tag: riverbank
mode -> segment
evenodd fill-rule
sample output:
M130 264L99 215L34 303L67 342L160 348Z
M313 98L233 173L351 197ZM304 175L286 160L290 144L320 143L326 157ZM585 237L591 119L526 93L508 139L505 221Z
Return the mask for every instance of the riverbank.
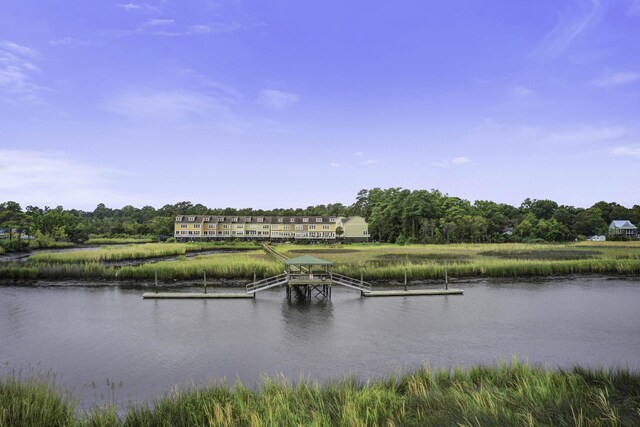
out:
M277 252L289 258L305 255L311 255L334 262L333 272L359 278L362 273L365 280L385 282L403 281L406 273L408 281L443 281L446 273L450 278L484 278L551 277L577 274L595 275L637 276L640 272L640 244L636 242L593 242L569 244L492 244L460 245L388 245L366 244L342 245L272 245ZM253 242L208 243L159 243L124 246L106 246L90 251L39 252L20 262L0 262L0 281L67 280L90 280L120 282L137 281L146 282L155 280L156 274L160 282L196 281L202 278L205 269L209 279L251 280L254 272L259 279L280 274L284 268L281 263L263 251Z
M131 407L119 416L116 407L101 407L85 413L77 413L72 396L59 391L49 379L9 377L0 380L0 425L128 426L183 425L283 425L419 425L423 426L462 425L502 426L511 425L640 425L640 374L626 370L591 370L578 367L568 370L553 370L530 366L514 359L511 363L502 363L497 366L475 366L470 368L432 371L426 368L396 378L372 379L364 382L352 379L321 385L306 380L294 384L285 380L266 379L256 392L238 383L231 387L220 385L171 392L156 399L154 403L144 403Z

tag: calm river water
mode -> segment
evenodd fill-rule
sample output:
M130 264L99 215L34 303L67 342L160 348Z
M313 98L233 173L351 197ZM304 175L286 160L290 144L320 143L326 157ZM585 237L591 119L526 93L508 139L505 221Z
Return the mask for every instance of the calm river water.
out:
M80 409L111 402L125 408L129 401L149 401L176 386L181 387L226 378L230 384L237 379L252 387L259 383L261 375L284 374L287 378L336 379L348 374L363 377L384 375L390 371L412 370L428 363L432 367L464 366L479 362L492 363L515 356L552 367L569 367L575 363L595 367L621 366L640 370L640 280L590 278L530 282L482 281L455 285L465 289L465 296L361 298L357 292L335 286L331 302L287 302L283 288L263 291L253 300L142 300L142 291L110 287L0 287L0 363L4 371L34 368L40 372L55 371L57 383L71 389L81 400Z

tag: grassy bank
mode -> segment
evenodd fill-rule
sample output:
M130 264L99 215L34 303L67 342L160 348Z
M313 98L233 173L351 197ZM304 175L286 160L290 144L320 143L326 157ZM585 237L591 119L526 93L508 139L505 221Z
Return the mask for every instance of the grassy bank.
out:
M640 375L626 370L603 371L578 368L566 371L546 370L515 361L494 367L478 366L466 369L432 371L426 368L400 377L366 381L348 380L320 386L306 380L294 386L284 381L266 380L257 392L238 384L232 388L220 385L185 391L177 391L157 399L154 403L131 408L119 419L114 408L97 409L87 414L73 415L74 404L48 385L32 381L23 382L10 378L0 381L0 425L68 425L141 426L245 425L250 426L274 425L283 426L312 425L326 426L343 425L475 426L536 425L619 426L640 424Z
M640 275L640 242L590 242L574 244L523 244L387 245L362 244L342 245L272 245L277 251L289 257L312 255L334 262L334 272L359 277L362 270L366 280L379 281L403 280L405 269L409 280L442 280L446 271L451 278L480 277L545 277L573 274ZM249 279L255 270L259 278L283 272L282 264L269 257L252 242L213 242L209 243L162 243L110 246L105 246L96 250L67 252L45 252L32 255L26 263L0 263L0 279L8 280L37 279L137 280L144 281L152 280L156 270L161 281L201 279L205 267L209 278L228 278ZM135 260L146 260L171 256L177 259L117 268L110 267L108 263ZM239 250L243 252L185 257L186 254L206 250Z
M128 244L136 244L153 243L154 239L150 237L138 237L118 238L96 237L91 237L85 241L84 244L89 245L105 245ZM154 240L157 241L157 239Z
M195 252L207 250L249 250L258 248L254 242L220 243L156 243L104 246L96 250L69 252L45 252L32 255L29 259L29 265L46 264L72 264L136 260L167 257L184 255L189 252Z

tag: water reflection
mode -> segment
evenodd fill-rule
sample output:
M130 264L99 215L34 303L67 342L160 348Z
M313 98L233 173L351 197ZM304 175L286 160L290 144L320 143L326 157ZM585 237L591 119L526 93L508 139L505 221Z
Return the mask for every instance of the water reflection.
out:
M125 408L130 399L150 400L177 385L202 384L226 377L232 384L237 377L250 387L263 375L283 374L294 380L301 374L316 379L335 379L347 374L366 376L384 375L392 370L415 369L426 363L438 367L495 361L516 354L532 362L567 367L577 363L594 366L627 366L640 369L640 281L589 279L529 283L489 282L477 281L464 284L465 296L361 298L358 292L335 287L331 300L287 300L283 288L262 291L253 300L142 300L141 291L107 287L0 287L0 366L38 366L55 371L67 386L74 387L86 408L105 396Z

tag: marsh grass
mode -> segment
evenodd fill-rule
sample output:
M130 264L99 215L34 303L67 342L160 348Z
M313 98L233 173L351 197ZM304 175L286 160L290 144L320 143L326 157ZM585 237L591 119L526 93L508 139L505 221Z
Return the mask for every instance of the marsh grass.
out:
M446 267L449 277L524 277L578 274L640 275L640 246L634 242L607 242L606 247L589 244L489 244L424 245L381 245L371 244L302 246L285 244L272 246L288 258L308 253L333 262L335 272L357 278L364 269L365 280L402 280L405 270L410 280L442 280ZM106 246L94 251L62 252L46 252L34 254L26 264L10 263L0 264L0 279L10 280L61 279L152 280L156 270L161 281L201 279L205 267L209 278L229 278L244 279L251 278L254 270L260 278L282 273L283 267L281 263L268 256L253 242L222 242L218 243L161 243L123 246ZM131 260L145 260L172 256L178 260L143 263L138 266L111 267L107 263ZM242 251L234 253L223 253L185 257L186 253L216 249Z
M432 370L427 367L405 375L362 381L352 378L320 385L313 381L301 380L294 384L283 378L273 379L265 378L258 390L251 390L238 383L231 387L218 383L207 387L173 391L149 403L132 406L118 419L113 406L73 416L73 403L62 399L49 384L28 387L14 381L0 380L0 389L4 395L0 402L0 414L12 414L11 420L22 420L34 413L51 422L38 425L160 426L233 426L237 425L256 426L268 425L287 426L311 425L322 426L346 425L351 426L403 425L416 426L444 426L567 425L620 426L640 424L640 375L626 370L591 370L578 367L568 370L550 370L514 360L494 366L477 365L467 369ZM53 395L47 400L46 393Z
M141 237L137 238L130 238L132 237L124 238L113 238L97 237L93 237L88 239L84 243L87 245L105 245L128 244L136 244L153 243L154 239L150 237L146 238Z
M253 242L221 243L157 243L104 246L96 250L88 251L62 252L45 252L32 255L28 260L29 264L71 264L105 262L112 262L177 256L184 255L189 252L195 252L207 250L246 250L257 249L257 245Z

